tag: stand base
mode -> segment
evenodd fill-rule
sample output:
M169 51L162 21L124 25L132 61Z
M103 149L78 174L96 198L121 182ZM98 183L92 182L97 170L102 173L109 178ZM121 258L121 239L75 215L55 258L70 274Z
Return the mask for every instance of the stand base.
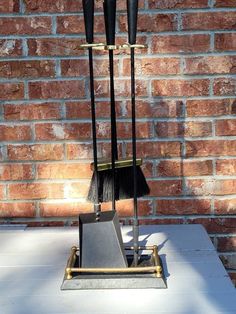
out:
M85 269L79 268L79 250L75 247L72 248L72 253L68 261L63 282L60 290L73 290L106 289L163 289L167 288L166 282L162 270L161 260L154 250L152 254L142 254L140 257L138 267L133 267L133 255L127 255L127 259L129 266L128 268L114 269L110 268L98 269ZM141 250L152 250L150 247L146 248L142 246ZM126 247L126 251L131 249Z

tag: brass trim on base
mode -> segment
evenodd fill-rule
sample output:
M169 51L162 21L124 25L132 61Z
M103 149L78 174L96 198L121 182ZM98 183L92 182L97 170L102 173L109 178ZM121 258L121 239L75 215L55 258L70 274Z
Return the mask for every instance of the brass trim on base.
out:
M99 274L103 273L108 274L121 274L128 273L126 274L145 273L150 272L155 274L157 278L162 278L162 268L160 260L158 253L158 249L156 245L152 245L154 246L141 246L140 245L139 250L146 251L144 250L152 251L152 255L154 263L154 266L138 267L116 268L83 268L75 267L74 268L77 255L77 252L79 252L79 248L75 246L74 245L71 249L71 254L67 263L67 265L65 271L65 278L70 281L73 277L72 273L88 273ZM125 247L126 252L127 251L132 250L135 248L131 247Z

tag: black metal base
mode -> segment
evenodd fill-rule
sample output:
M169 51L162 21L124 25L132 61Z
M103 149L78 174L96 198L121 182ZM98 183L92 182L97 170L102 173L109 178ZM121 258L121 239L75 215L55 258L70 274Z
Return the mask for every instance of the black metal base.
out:
M148 272L126 273L80 273L72 272L72 279L67 279L66 273L60 290L70 290L109 289L163 289L167 288L166 282L163 272L161 277L157 277L156 273L146 271ZM142 255L139 260L138 267L146 267L153 266L153 259L151 255ZM127 260L130 268L132 267L133 261L133 255L127 255ZM77 256L75 262L75 267L79 265L79 256Z

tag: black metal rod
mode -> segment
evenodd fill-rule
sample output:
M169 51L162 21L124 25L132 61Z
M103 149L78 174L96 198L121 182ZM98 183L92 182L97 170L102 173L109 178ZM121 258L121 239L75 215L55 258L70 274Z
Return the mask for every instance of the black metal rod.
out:
M95 191L95 196L94 211L96 214L96 219L99 220L100 216L101 207L99 201L99 180L98 171L97 148L96 124L96 108L95 104L94 81L93 58L93 52L92 48L88 48L89 56L89 64L90 86L91 112L92 122L92 133L93 149L94 169ZM93 43L94 27L94 0L83 0L82 2L83 6L84 20L86 40L89 44Z
M114 80L114 63L113 50L109 50L109 62L110 82L110 113L111 133L111 152L112 172L112 209L115 210L116 206L116 175L115 162L118 158L117 145L117 141L116 120L116 116L115 101Z
M109 50L109 62L110 84L110 112L111 134L111 152L112 174L112 209L115 210L116 208L116 175L115 162L118 158L117 143L116 120L115 96L114 83L114 61L113 50ZM107 45L114 45L115 41L115 35L116 13L116 0L104 0L103 4L106 36Z
M92 131L93 149L94 169L95 190L95 196L94 211L96 212L97 220L99 220L100 214L99 193L99 183L98 168L97 147L96 125L96 115L95 100L94 85L94 81L93 60L93 55L92 48L88 48L89 54L89 63L90 83L90 90L91 106L92 126Z
M136 150L136 120L135 99L135 63L134 52L134 48L131 48L131 100L132 122L132 144L133 166L133 195L134 217L133 222L134 244L134 263L136 267L138 263L138 246L139 230L138 213L137 192L137 176L136 155L137 157Z
M138 212L137 189L137 177L136 154L136 123L135 100L135 51L132 47L130 52L131 80L131 101L132 123L132 144L133 166L133 204L134 208L133 227L134 254L134 265L137 266L138 264L139 230ZM137 25L138 5L138 0L127 0L128 27L128 32L129 44L136 44Z

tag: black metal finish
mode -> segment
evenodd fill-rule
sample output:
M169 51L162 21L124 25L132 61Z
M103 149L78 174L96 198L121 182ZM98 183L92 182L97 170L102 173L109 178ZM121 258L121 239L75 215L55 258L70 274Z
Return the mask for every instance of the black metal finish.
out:
M110 83L110 101L111 135L111 157L112 171L111 169L112 175L112 209L115 210L116 206L116 190L117 186L116 181L116 175L115 162L118 158L117 145L116 119L115 99L114 82L114 65L113 50L109 50L109 61ZM107 45L114 45L115 41L115 34L116 12L116 0L104 0L103 4L104 12L104 19L105 23L106 37Z
M99 195L99 184L98 167L97 150L97 146L96 123L96 112L95 103L94 82L93 59L93 52L92 48L88 48L89 56L89 63L90 85L90 92L91 106L92 128L93 149L94 169L94 177L95 185L94 187L95 191L94 212L96 212L97 220L99 220L100 214L101 208L100 210ZM85 27L86 39L89 44L93 43L94 27L94 0L83 0L83 5L84 21Z
M123 245L122 237L118 217L116 211L108 211L106 212L101 212L99 222L97 222L95 213L83 214L79 216L80 247L80 267L95 268L103 268L108 267L112 268L121 267L127 267L127 262Z
M132 119L132 143L133 165L133 174L134 194L133 198L134 210L133 228L134 246L134 262L136 267L138 264L138 251L139 229L138 214L137 191L137 177L136 154L136 123L135 100L135 67L134 48L131 48L131 56L130 60L131 64L131 97ZM130 44L136 44L137 22L138 4L138 0L127 0L128 25L129 41Z

